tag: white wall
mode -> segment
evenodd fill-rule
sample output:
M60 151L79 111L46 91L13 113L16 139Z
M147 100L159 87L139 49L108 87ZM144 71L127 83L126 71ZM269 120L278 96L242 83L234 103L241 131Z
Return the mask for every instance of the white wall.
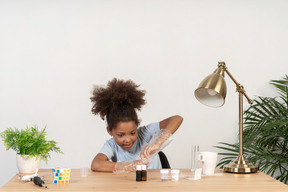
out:
M272 96L276 94L268 83L272 79L280 79L287 73L288 25L288 1L283 0L170 0L82 0L0 0L0 132L9 127L25 128L37 124L42 129L46 124L49 138L58 142L65 155L52 153L48 165L42 164L43 169L58 166L77 168L83 165L89 165L92 159L109 136L105 130L105 122L90 113L91 103L89 99L93 85L105 84L114 77L133 80L147 91L147 103L139 114L143 124L159 121L171 115L178 114L184 116L184 121L179 131L175 133L174 140L165 150L172 167L189 168L191 144L199 144L202 150L218 150L212 147L219 142L236 142L238 129L238 98L233 82L227 77L228 93L226 103L222 108L215 109L204 106L195 99L194 92L201 80L215 69L218 61L225 61L230 71L239 82L244 85L248 94L253 100L257 95ZM7 182L17 171L14 151L6 151L1 140L0 145L0 186ZM244 108L249 106L245 100Z

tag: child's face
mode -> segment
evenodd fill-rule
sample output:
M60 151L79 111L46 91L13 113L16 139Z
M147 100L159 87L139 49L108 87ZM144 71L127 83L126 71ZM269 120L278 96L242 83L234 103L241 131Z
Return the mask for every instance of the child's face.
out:
M107 132L113 137L117 144L125 150L129 150L133 145L137 139L137 126L135 122L133 121L129 121L127 122L119 122L115 128Z

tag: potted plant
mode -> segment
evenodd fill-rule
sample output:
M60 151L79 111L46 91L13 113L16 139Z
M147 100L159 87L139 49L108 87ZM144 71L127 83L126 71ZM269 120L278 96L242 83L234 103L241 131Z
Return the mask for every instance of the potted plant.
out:
M13 149L16 153L16 160L18 169L20 173L34 173L38 167L39 170L41 160L44 160L46 164L50 156L50 152L54 151L58 153L63 153L57 145L57 143L53 140L47 140L46 136L47 134L46 127L40 131L36 125L33 127L26 127L26 129L19 130L16 128L8 128L4 131L0 133L0 136L4 142L5 147L6 145L6 150Z
M281 80L273 80L269 83L275 87L279 94L279 96L274 98L268 97L257 97L254 102L244 113L243 145L243 153L248 160L259 167L259 170L264 172L272 176L283 183L288 183L288 77L287 75ZM220 146L215 146L218 148L223 149L228 152L219 153L220 155L224 155L225 157L221 159L218 165L220 168L224 165L231 162L237 155L239 150L239 143L231 144L222 142Z

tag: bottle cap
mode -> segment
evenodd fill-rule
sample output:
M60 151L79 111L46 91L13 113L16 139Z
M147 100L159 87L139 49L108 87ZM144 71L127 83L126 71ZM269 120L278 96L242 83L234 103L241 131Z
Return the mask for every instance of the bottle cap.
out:
M180 170L179 170L173 169L175 170L171 170L171 173L180 173Z
M141 170L141 165L137 165L136 168L136 170Z
M146 165L142 165L142 170L146 170Z
M163 174L168 174L169 172L169 170L167 169L164 169L160 170L160 173Z

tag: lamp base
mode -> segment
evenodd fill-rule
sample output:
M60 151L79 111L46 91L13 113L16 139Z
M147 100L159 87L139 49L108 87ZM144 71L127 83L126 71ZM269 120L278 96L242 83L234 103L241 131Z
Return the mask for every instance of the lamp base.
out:
M243 155L239 155L234 161L229 164L224 166L224 170L225 172L236 173L256 173L258 171L258 167L249 162Z

